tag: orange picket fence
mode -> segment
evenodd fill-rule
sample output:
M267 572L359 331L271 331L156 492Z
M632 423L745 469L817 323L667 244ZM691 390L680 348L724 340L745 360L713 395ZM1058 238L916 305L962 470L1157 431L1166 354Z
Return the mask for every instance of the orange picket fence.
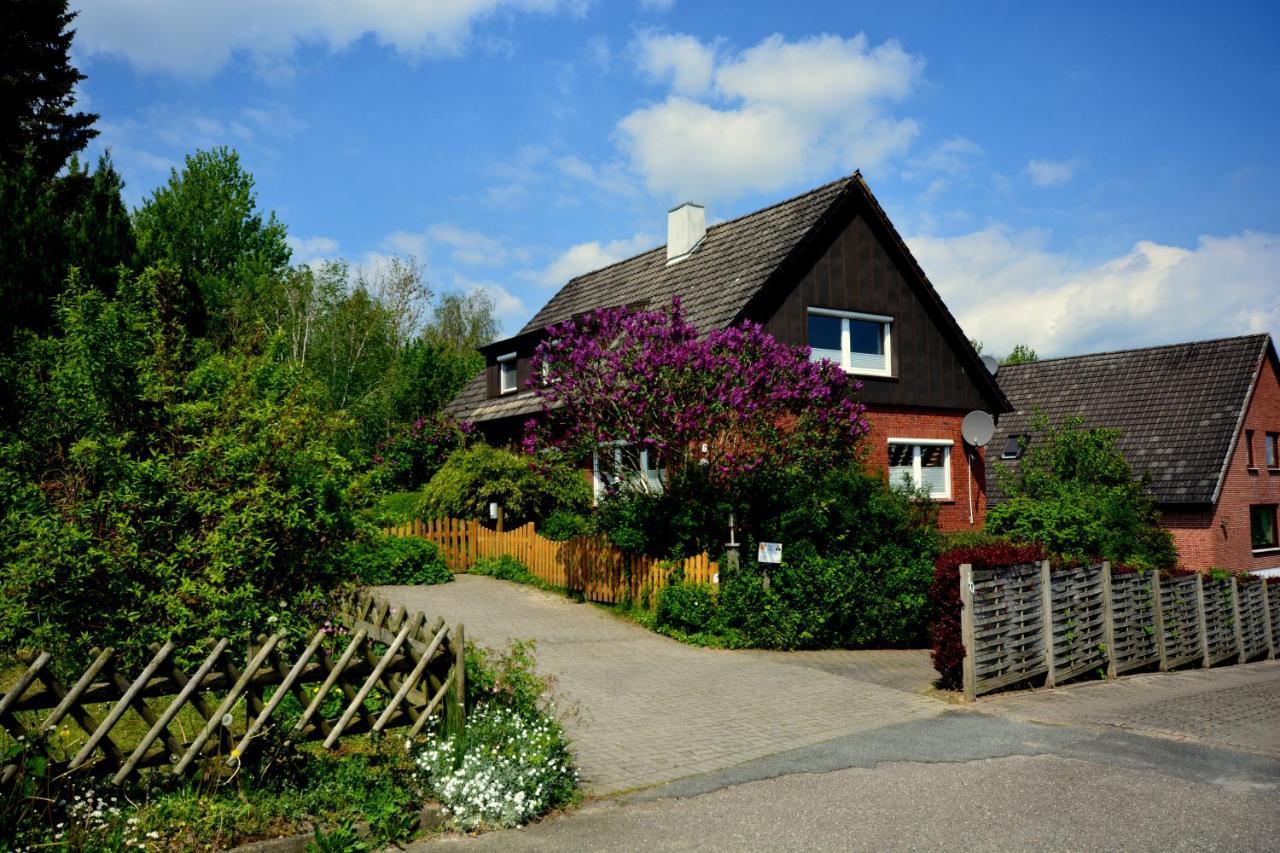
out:
M673 569L672 563L619 550L602 536L580 537L562 541L550 540L538 535L532 522L509 531L498 532L474 520L443 519L417 520L388 529L387 533L394 536L417 536L437 544L451 572L466 572L478 558L509 555L523 562L534 575L548 585L582 593L587 600L605 603L617 603L626 600L651 604L654 592L666 584ZM705 552L678 563L686 581L718 584L719 566Z

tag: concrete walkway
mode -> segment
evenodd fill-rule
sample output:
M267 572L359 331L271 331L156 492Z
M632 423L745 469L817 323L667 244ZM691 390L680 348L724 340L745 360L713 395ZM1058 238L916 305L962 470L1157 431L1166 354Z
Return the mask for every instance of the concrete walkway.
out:
M505 646L512 638L536 639L538 670L555 678L555 693L577 753L585 789L591 794L606 795L724 769L774 754L943 713L950 706L926 695L933 676L926 651L848 651L780 654L771 652L712 650L687 646L622 620L592 605L575 603L562 596L480 576L459 575L452 584L422 587L384 587L379 592L395 604L465 624L468 639L493 647Z

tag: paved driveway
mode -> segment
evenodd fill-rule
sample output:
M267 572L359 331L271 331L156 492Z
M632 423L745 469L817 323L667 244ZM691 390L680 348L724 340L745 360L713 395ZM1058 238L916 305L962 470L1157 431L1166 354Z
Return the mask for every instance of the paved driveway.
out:
M423 587L384 587L380 592L396 604L465 624L468 638L488 646L503 646L512 638L536 638L539 671L554 676L558 704L569 713L565 723L573 738L586 790L593 794L609 794L732 767L777 753L940 714L950 706L926 695L933 675L926 651L851 651L780 654L767 652L711 650L687 646L624 621L592 605L575 603L559 595L479 576L459 575L453 584Z
M1050 690L1029 690L982 697L973 707L984 713L997 714L1024 721L1118 729L1145 735L1191 742L1280 759L1280 661L1265 661L1208 670L1190 669L1167 673L1147 673L1123 677L1114 682L1081 682Z

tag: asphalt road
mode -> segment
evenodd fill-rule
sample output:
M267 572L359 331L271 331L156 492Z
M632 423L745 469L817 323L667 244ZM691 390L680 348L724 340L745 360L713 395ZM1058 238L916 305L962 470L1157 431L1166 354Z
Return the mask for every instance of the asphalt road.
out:
M952 848L981 851L1044 850L1276 850L1280 839L1280 762L1268 757L1128 733L1023 722L957 710L929 720L893 726L770 757L621 798L601 800L522 829L471 837L451 836L413 846L414 850L544 851L921 850Z

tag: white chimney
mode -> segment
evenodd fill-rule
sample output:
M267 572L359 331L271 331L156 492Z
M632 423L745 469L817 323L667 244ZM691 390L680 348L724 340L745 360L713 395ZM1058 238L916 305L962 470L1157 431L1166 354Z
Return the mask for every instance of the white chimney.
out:
M706 232L705 210L702 205L686 202L670 210L668 216L667 264L671 264L689 256L703 239Z

